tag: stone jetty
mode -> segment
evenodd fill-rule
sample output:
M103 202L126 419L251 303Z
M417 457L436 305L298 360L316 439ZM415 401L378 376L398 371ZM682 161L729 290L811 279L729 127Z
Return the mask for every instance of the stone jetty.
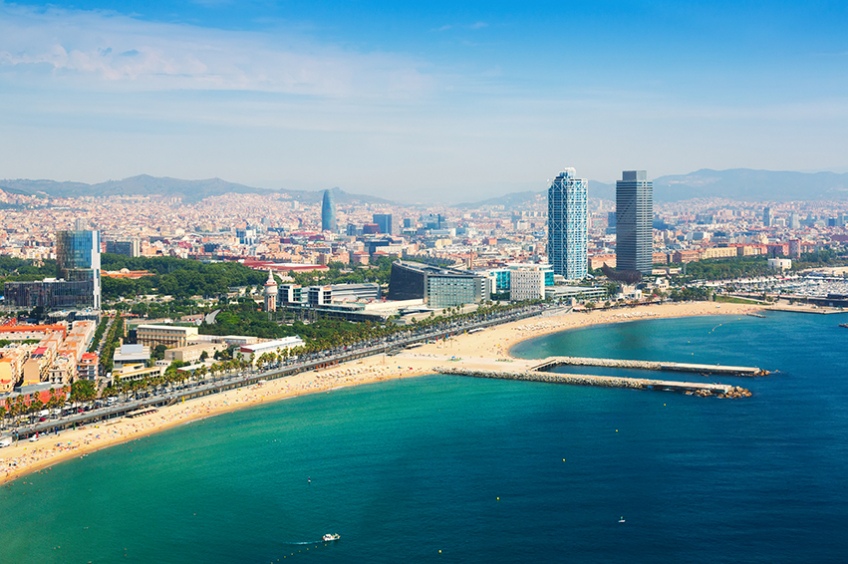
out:
M604 367L658 371L685 372L708 374L717 374L739 376L764 376L769 374L768 370L763 370L757 367L735 366L652 361L595 358L560 356L546 358L532 368L535 370L546 370L562 365Z
M569 374L542 372L535 370L488 370L465 368L461 366L449 366L436 369L443 374L447 374L483 378L529 381L586 386L626 388L646 390L669 391L680 392L701 397L737 398L750 397L751 392L743 388L725 384L669 381L649 379L577 374Z

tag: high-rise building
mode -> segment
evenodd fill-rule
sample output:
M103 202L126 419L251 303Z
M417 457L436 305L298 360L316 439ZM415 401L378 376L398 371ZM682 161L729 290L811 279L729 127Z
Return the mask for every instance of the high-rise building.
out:
M380 233L385 234L392 234L392 214L388 213L377 213L372 215L373 223L377 224Z
M325 190L322 203L322 230L325 231L337 232L337 224L334 200L330 190Z
M56 240L57 276L69 282L83 282L90 283L90 290L91 302L85 305L99 310L101 306L101 264L100 260L101 244L99 231L87 231L60 231L56 233Z
M643 170L623 171L621 180L616 182L616 269L623 271L638 271L644 274L650 274L652 269L653 237L652 225L653 217L652 194L653 190L652 182L647 180L647 173Z
M552 265L554 273L561 275L570 280L584 279L588 273L587 232L588 208L588 180L576 177L575 168L566 168L553 182L548 191L548 238L547 247L548 261Z
M799 216L797 212L794 212L790 213L789 223L789 227L792 229L799 229L800 227L800 220Z
M772 226L772 219L770 207L765 207L763 211L763 226L768 227Z

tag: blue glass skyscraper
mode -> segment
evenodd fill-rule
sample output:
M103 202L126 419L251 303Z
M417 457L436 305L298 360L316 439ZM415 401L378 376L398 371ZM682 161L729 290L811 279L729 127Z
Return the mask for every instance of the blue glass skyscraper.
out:
M326 190L323 195L322 208L322 230L325 231L337 232L337 224L334 201L330 190Z
M548 191L548 232L547 255L554 272L570 280L584 279L588 273L587 229L588 211L588 180L576 177L575 168L566 168L553 182Z
M85 293L90 295L90 300L78 305L101 309L101 263L100 258L101 244L99 231L80 230L78 231L60 231L56 233L56 240L55 249L57 261L58 277L69 282L83 282L87 284Z

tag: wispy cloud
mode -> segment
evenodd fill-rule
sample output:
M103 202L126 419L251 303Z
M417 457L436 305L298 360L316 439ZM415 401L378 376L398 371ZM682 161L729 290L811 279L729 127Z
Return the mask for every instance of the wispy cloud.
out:
M446 24L433 29L431 30L434 32L445 32L453 30L469 30L474 31L486 28L490 25L482 21L478 21L470 24Z
M273 33L201 29L187 25L144 22L125 15L101 11L76 11L51 8L41 10L0 3L0 79L17 79L24 74L29 81L44 78L62 81L62 85L89 88L116 87L143 90L195 89L260 91L312 96L352 98L417 96L432 90L434 79L420 70L421 62L393 54L356 52L329 44L320 44L281 29Z

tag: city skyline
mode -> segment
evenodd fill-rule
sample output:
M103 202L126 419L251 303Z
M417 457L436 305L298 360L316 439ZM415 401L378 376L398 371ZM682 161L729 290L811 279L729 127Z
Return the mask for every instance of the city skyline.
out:
M640 166L660 176L704 167L845 171L843 131L848 116L843 65L848 47L839 26L848 8L837 3L752 5L724 2L678 8L651 2L610 2L600 6L566 6L543 2L524 7L505 3L429 3L426 8L389 6L379 2L364 5L207 1L170 3L166 6L90 1L79 3L0 3L0 101L17 110L0 118L6 135L0 147L8 157L0 176L98 182L141 174L190 178L218 177L260 187L316 190L338 185L347 191L387 197L402 191L424 201L472 200L545 186L544 171L577 162L585 177L611 182L619 169Z

